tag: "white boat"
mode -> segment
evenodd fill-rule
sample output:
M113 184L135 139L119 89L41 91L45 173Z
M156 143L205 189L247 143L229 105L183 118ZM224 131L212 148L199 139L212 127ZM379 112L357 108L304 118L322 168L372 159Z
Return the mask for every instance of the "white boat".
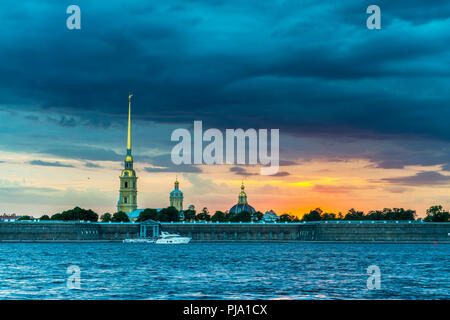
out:
M139 238L136 238L132 239L125 239L124 238L123 243L155 243L155 240L153 239Z
M188 237L182 237L181 235L177 234L171 234L167 232L161 231L161 236L156 239L155 243L158 244L188 244L192 238Z

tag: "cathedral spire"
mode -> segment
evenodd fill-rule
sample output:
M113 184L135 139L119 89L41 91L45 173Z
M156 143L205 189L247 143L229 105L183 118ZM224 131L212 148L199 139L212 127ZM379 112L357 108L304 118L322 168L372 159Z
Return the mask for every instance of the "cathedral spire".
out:
M127 143L127 154L130 155L131 155L131 99L133 95L133 94L130 93L129 96L129 105L128 122L128 126Z
M176 180L174 184L175 190L179 190L179 183L177 178L176 176Z
M242 182L241 187L241 191L238 198L238 203L241 204L246 204L247 202L247 196L244 190L245 189L243 181Z
M131 154L131 99L133 95L130 92L129 97L128 127L127 136L127 152L124 163L124 168L120 176L120 186L119 193L118 210L123 212L128 213L132 212L137 209L137 178L135 170L133 168L133 158Z

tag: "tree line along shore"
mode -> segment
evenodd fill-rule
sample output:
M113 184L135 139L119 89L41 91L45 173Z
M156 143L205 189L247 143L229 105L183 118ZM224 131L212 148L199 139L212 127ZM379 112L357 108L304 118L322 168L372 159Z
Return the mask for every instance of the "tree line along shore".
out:
M418 218L415 210L400 208L386 208L382 210L372 210L365 213L352 208L345 214L324 212L319 207L305 214L300 218L290 214L283 214L279 216L279 222L323 221L346 220L348 221L363 220L389 220L393 221L408 220L422 220ZM180 218L179 212L173 207L159 209L153 209L149 208L142 211L135 222L141 222L149 219L162 222L198 221L225 222L257 222L262 221L263 213L259 212L252 214L248 212L244 211L237 214L231 214L227 212L217 211L211 215L207 208L203 208L199 213L192 209L184 211L184 218ZM125 212L105 213L100 216L92 210L75 207L75 208L51 215L44 215L39 218L35 218L31 216L22 216L16 220L35 220L74 221L78 220L96 222L131 222L128 216ZM424 222L450 222L450 213L440 205L436 205L426 209L426 216L423 220Z

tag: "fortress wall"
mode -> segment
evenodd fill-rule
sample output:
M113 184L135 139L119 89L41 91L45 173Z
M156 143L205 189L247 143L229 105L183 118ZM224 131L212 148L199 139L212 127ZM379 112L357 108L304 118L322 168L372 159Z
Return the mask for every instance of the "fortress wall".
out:
M334 223L278 224L258 224L244 223L240 224L190 223L161 223L161 230L192 237L192 241L220 242L225 241L307 241L340 242L387 242L394 243L399 242L450 243L450 223L373 223L369 222L359 223L340 222L339 224ZM139 223L93 223L71 222L0 222L0 241L120 241L124 239L138 237L140 227Z
M132 224L126 223L122 224L118 223L102 223L98 225L99 233L99 240L121 240L129 238L135 238L139 237L140 225L136 223L137 224Z
M162 223L161 230L180 234L184 236L192 237L192 241L313 241L336 242L438 242L450 243L450 223L385 223L373 223L369 222L359 223L331 223L282 224L202 224Z
M450 223L394 223L378 224L370 223L334 224L317 224L317 231L315 240L322 241L348 241L375 242L379 241L388 242L450 242Z
M98 229L96 224L72 222L54 222L50 223L30 222L20 222L6 223L0 223L0 240L3 241L7 240L12 241L25 241L46 240L50 241L53 240L57 241L62 240L94 240L98 238Z
M193 241L265 241L306 240L313 240L315 225L304 225L303 228L299 228L298 225L290 224L225 224L206 223L190 224L175 223L173 224L161 224L161 231L167 231L171 233L178 233L184 236L191 237Z
M23 222L0 222L0 241L77 241L122 240L128 237L136 237L139 232L139 224L118 224L113 223L109 224L95 223L69 222Z

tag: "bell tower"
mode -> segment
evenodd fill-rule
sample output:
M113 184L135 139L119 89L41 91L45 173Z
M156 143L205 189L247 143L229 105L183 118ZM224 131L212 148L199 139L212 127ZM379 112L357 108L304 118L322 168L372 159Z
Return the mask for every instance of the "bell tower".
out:
M128 129L127 136L127 151L124 163L124 168L120 176L120 181L119 198L117 206L118 210L126 213L131 212L137 209L137 178L135 170L133 168L133 158L131 152L131 99L133 95L131 93L129 96Z
M176 180L174 184L174 189L170 194L169 201L170 199L170 206L175 207L178 211L182 211L183 209L183 197L184 199L183 193L180 189L179 191L179 183L177 179Z

